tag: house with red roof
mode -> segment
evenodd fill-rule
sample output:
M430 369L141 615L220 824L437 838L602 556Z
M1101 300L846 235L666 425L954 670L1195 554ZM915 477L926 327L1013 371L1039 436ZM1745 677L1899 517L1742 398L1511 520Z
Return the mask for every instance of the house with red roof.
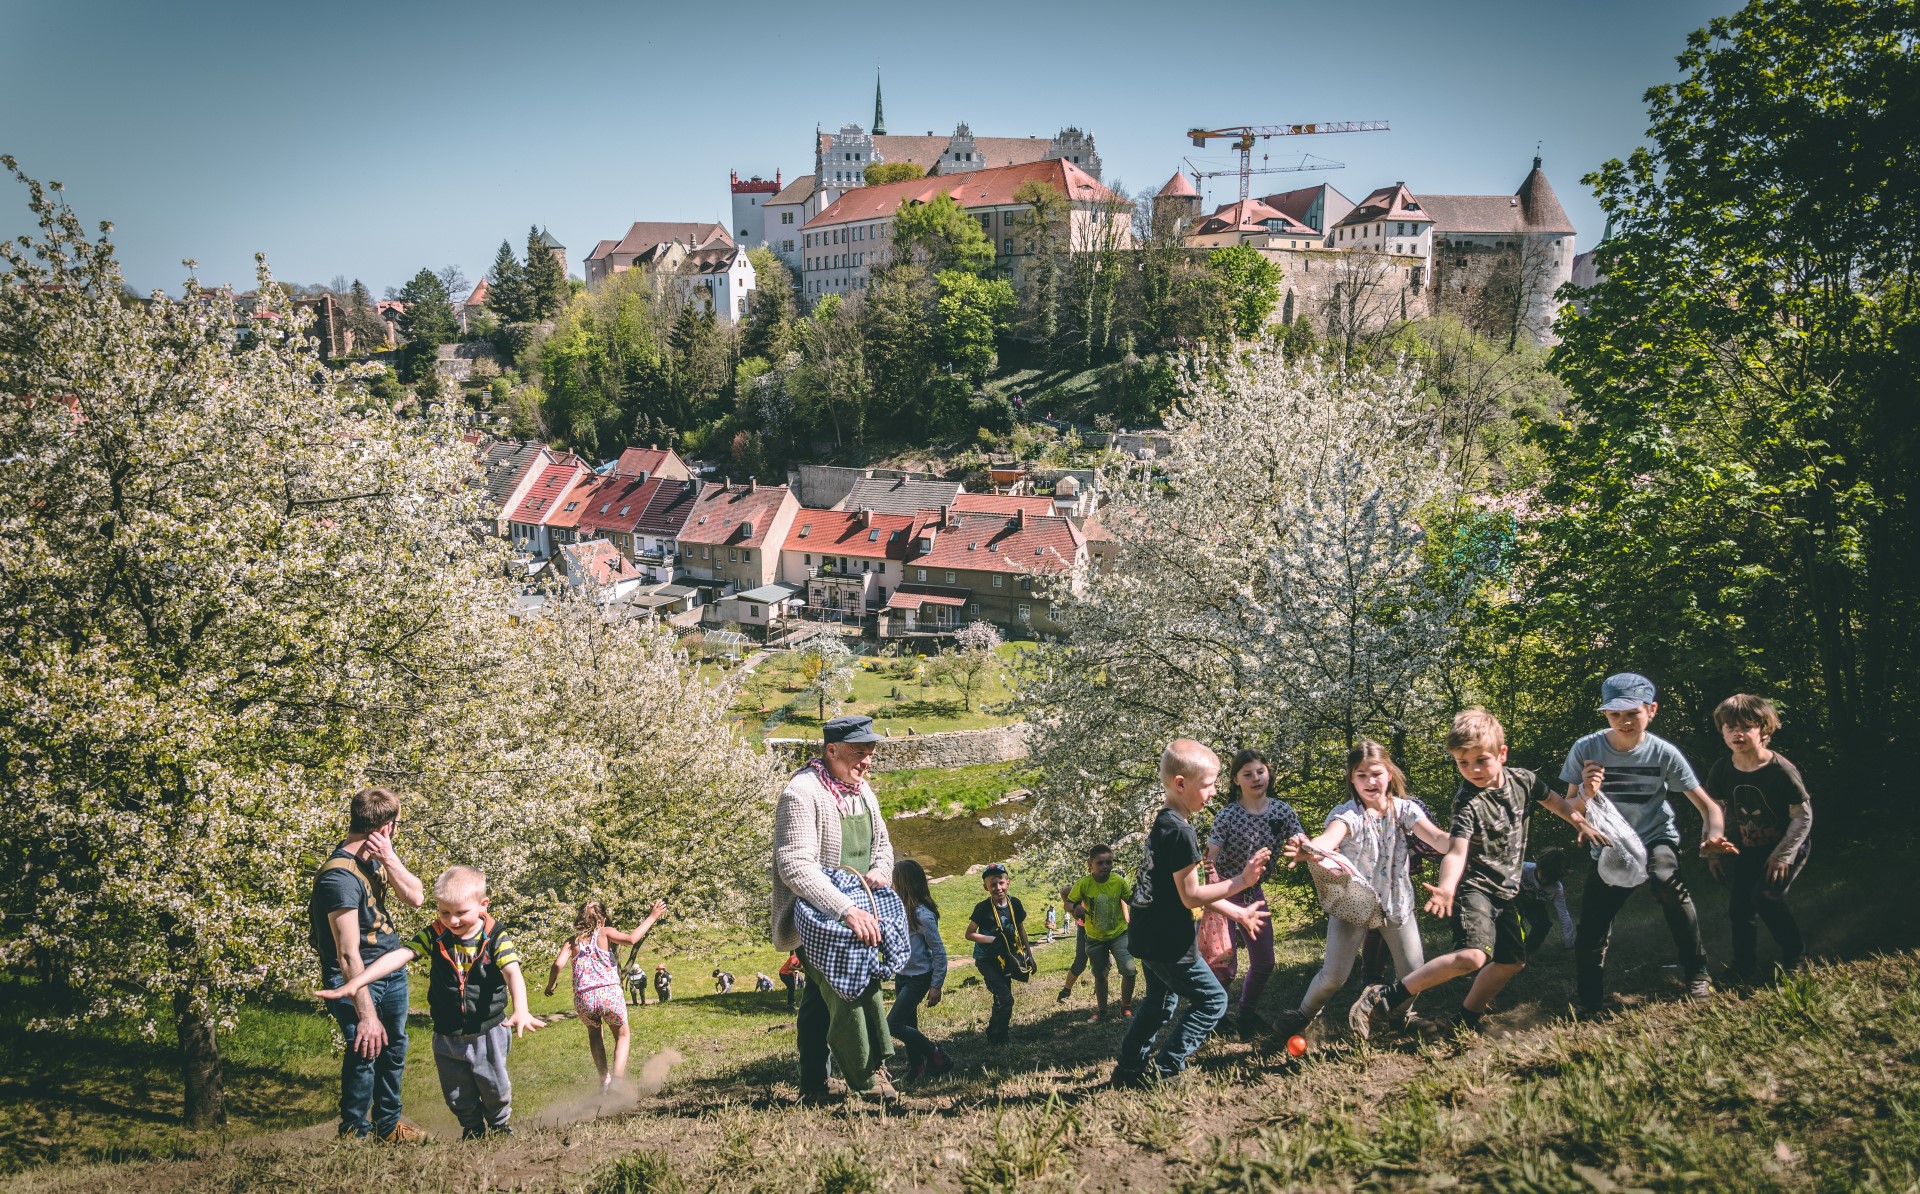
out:
M1068 206L1068 243L1074 251L1132 246L1132 203L1069 160L1054 158L1022 163L850 189L801 228L801 284L810 301L828 293L845 293L862 289L873 271L892 259L892 221L900 207L922 205L945 193L979 223L995 250L995 268L1020 286L1033 249L1017 231L1031 208L1015 197L1025 185L1049 186L1065 198Z
M643 221L633 223L622 238L599 241L584 261L585 279L590 287L598 285L617 274L636 267L650 267L670 260L669 269L676 268L686 253L721 245L731 248L734 244L723 225L711 222L687 221Z
M1211 215L1196 220L1181 240L1190 248L1210 248L1246 244L1261 248L1290 249L1307 249L1320 247L1321 237L1317 231L1291 216L1256 199L1249 199L1224 205Z
M797 590L783 586L778 601L768 587L777 585L780 553L800 505L787 486L763 486L752 480L743 483L723 482L703 485L693 501L678 536L680 571L713 604L709 621L767 625L778 618L766 607L785 605ZM733 600L739 595L758 596L755 601Z
M539 470L519 501L508 516L509 535L515 547L544 560L552 555L556 545L550 520L560 514L563 524L569 512L564 510L566 497L575 487L593 478L594 474L584 461L570 453L558 453Z
M638 570L612 542L601 538L561 546L556 553L556 563L560 573L571 587L588 589L601 601L612 601L624 598L644 582Z
M964 513L947 508L919 526L914 555L907 560L905 583L889 597L879 624L879 636L948 632L969 621L984 620L1014 632L1058 632L1042 581L1077 571L1087 560L1086 538L1069 519L1055 516L1034 517L1017 508L1012 514Z
M648 582L672 580L678 560L677 539L699 490L698 482L656 475L643 478L612 473L599 476L592 485L579 487L566 500L582 499L582 508L578 516L578 539L603 539L613 543Z
M922 516L875 512L867 509L833 510L802 507L796 511L781 551L779 580L796 587L803 594L802 611L810 618L859 622L885 605L891 593L902 584L906 561L915 550Z
M684 480L691 478L689 466L672 448L662 449L653 444L645 448L631 447L625 448L607 471L615 474L644 480L656 476Z

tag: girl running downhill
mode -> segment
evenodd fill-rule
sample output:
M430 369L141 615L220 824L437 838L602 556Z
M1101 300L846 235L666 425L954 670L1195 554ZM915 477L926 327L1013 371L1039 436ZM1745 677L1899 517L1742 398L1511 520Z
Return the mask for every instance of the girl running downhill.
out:
M643 940L668 909L663 901L654 901L646 918L630 934L611 927L605 903L590 899L581 905L576 917L575 934L563 944L551 967L545 994L554 993L562 966L571 960L574 1009L587 1028L589 1047L604 1090L625 1077L630 1049L630 1031L613 946L633 945ZM610 1069L602 1034L603 1026L611 1026L615 1035L615 1051Z

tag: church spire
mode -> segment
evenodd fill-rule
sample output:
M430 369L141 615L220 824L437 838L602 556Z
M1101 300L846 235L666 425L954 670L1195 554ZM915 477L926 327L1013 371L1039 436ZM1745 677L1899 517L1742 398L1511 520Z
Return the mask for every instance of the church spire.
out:
M872 129L872 136L886 135L881 90L880 74L876 68L876 82L875 105Z

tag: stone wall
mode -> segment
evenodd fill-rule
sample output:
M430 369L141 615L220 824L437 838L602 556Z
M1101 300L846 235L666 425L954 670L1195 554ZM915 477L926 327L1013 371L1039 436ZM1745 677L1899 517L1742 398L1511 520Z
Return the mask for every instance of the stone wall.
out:
M893 736L877 744L874 768L880 772L924 768L950 768L1006 762L1027 757L1028 751L1022 723L989 729ZM797 766L817 751L819 739L768 738L764 744Z
M838 466L804 464L796 471L788 470L788 483L803 506L815 509L831 509L849 494L856 482L862 479L887 478L928 479L928 474L880 468L850 468Z

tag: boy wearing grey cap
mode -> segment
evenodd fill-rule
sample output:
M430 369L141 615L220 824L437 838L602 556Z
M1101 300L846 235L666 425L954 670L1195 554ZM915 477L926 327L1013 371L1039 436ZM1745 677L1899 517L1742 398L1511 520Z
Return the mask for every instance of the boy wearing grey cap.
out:
M1690 997L1703 999L1712 993L1696 907L1679 874L1680 836L1668 793L1682 792L1700 812L1703 824L1700 852L1705 856L1739 852L1725 839L1722 810L1709 796L1679 747L1649 731L1658 707L1654 684L1644 676L1622 672L1603 681L1600 708L1610 727L1579 739L1568 753L1559 778L1568 785L1567 800L1584 815L1587 800L1604 794L1646 846L1648 879L1674 939ZM1595 867L1585 887L1576 939L1576 1013L1584 1018L1599 1014L1604 1004L1604 965L1613 921L1635 889L1608 884Z

